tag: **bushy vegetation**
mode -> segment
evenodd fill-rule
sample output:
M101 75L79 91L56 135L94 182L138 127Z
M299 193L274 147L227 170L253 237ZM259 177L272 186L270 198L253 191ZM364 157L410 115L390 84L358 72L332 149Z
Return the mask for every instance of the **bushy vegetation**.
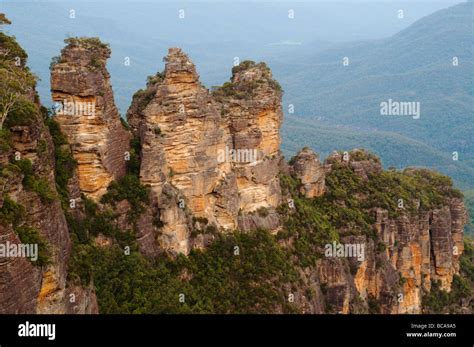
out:
M142 185L140 182L138 177L134 175L129 174L116 181L114 181L109 185L107 193L101 198L101 203L108 203L113 205L117 202L124 200L127 200L131 204L132 210L132 216L138 217L144 210L145 204L149 202L149 188Z
M206 251L193 251L188 257L180 256L175 260L164 256L151 260L145 258L135 251L126 256L119 246L103 249L91 245L83 246L78 253L75 265L83 269L89 269L84 272L94 279L101 313L269 313L279 310L292 313L292 308L286 299L291 286L297 279L297 274L289 262L287 254L279 247L273 236L263 231L256 231L247 234L235 232L229 235L220 235Z
M380 306L376 298L371 295L369 295L368 298L368 313L371 314L379 314L380 312Z
M465 205L468 211L469 218L465 230L466 233L472 236L474 236L474 190L470 190L465 192L464 191L465 199Z
M0 224L7 225L12 224L15 226L21 221L24 215L24 207L20 204L19 204L14 201L6 194L3 197L3 204L0 210Z
M67 186L69 181L74 175L74 171L77 166L77 161L73 158L72 153L65 136L61 131L58 123L52 117L47 117L45 121L53 140L55 153L55 171L56 187L61 199L64 209L67 210L65 207L69 204L69 194Z
M4 153L8 152L11 147L11 136L10 131L9 131L5 129L0 129L0 153Z
M31 95L34 94L34 88L36 84L36 78L25 65L27 56L23 49L19 46L14 37L8 36L0 32L0 130L5 124L9 127L16 125L30 125L32 120L38 115L38 110L31 99Z
M97 37L69 37L64 40L64 41L67 45L72 46L81 47L89 50L100 49L110 50L110 48L109 44L104 43Z
M152 100L154 97L156 92L156 88L151 85L145 89L141 89L136 92L133 96L133 103L134 105L135 103L137 112L139 113L143 112L143 111Z
M367 182L360 177L347 165L335 163L331 172L325 180L329 191L323 198L335 202L343 202L344 206L357 210L367 215L366 211L378 207L388 210L390 217L396 217L403 213L416 213L420 210L429 210L444 205L450 197L462 198L461 192L453 187L451 179L435 172L422 169L407 169L403 171L391 170L370 174ZM372 224L373 220L368 218L367 223ZM403 202L403 208L398 204Z
M35 192L40 198L42 202L49 203L55 200L56 196L54 192L50 187L48 182L44 179L35 174L32 165L31 161L28 159L22 159L14 161L5 167L1 168L0 173L0 177L6 177L10 175L16 175L20 174L24 176L22 182L25 189Z
M2 59L12 61L18 57L23 63L28 58L27 54L21 47L17 42L14 37L7 35L0 31L0 46L6 53L6 55L2 57Z
M241 72L249 69L256 66L256 62L250 60L246 60L240 63L240 64L233 67L232 68L232 76L234 76ZM263 64L265 63L260 63Z
M38 258L32 263L37 266L42 266L46 265L50 263L50 257L47 243L44 239L35 228L26 225L22 225L14 229L18 236L20 240L23 244L34 244L38 245Z
M459 313L458 310L462 299L470 297L471 290L467 281L458 275L454 275L451 291L449 293L441 289L439 281L432 281L430 293L423 296L422 303L424 313L433 313L437 314L444 313Z
M59 63L61 63L61 57L59 56L56 56L52 57L49 67L50 71L51 71L55 68L53 67Z
M56 195L50 187L48 182L44 179L36 175L33 170L31 161L28 159L21 159L11 164L8 168L10 170L16 170L15 167L19 168L23 176L23 184L25 188L37 193L43 203L44 202L49 203L54 201L56 199Z
M139 177L141 161L140 163L140 156L141 146L139 138L135 137L130 140L130 159L127 163L127 173L134 176Z
M154 85L158 83L160 83L164 80L164 76L165 77L163 72L157 72L156 74L152 76L148 76L147 79L147 87Z
M286 203L279 206L278 211L283 221L283 229L276 235L280 239L293 239L293 244L292 251L298 262L302 267L310 266L314 266L323 253L322 248L325 244L338 240L338 234L331 222L325 214L323 209L316 199L308 199L300 195L298 190L299 182L295 179L289 176L281 175L280 180L284 195L289 195L293 201L294 207L290 206L290 203Z

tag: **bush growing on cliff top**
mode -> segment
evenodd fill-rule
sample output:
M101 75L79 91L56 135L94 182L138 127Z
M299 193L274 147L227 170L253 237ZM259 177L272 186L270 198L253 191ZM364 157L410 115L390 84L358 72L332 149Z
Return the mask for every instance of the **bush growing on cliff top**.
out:
M28 56L26 52L21 47L13 36L9 36L2 32L0 32L0 45L1 49L8 53L4 56L0 56L0 60L5 60L12 61L18 57L22 63L26 62Z
M340 163L333 163L331 172L326 178L327 193L323 197L337 204L338 203L367 215L369 210L377 207L388 210L390 217L396 217L404 213L416 214L418 210L427 210L439 207L445 204L450 197L461 198L462 194L452 187L452 181L447 177L429 170L417 169L408 169L401 172L392 170L368 174L369 178L366 182L348 166ZM403 209L398 207L399 199L403 200Z
M104 43L97 37L69 37L64 40L64 41L67 45L72 46L81 47L87 49L103 49L110 50L110 45L106 43Z
M4 25L7 24L7 25L11 24L11 22L6 16L4 13L0 13L0 25Z
M256 64L254 61L248 60L246 60L240 63L240 64L233 67L232 68L232 74L233 76L237 74L242 71L244 71L257 65Z
M163 81L165 76L163 72L157 72L155 75L147 77L147 87L154 85Z

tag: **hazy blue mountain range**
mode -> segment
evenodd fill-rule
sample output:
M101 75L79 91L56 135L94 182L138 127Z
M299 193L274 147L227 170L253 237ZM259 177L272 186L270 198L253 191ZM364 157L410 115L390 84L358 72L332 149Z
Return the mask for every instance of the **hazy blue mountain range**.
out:
M292 141L299 142L300 138L295 134L301 134L309 128L314 129L314 147L324 152L329 144L337 147L356 146L367 147L378 153L391 166L429 166L452 176L463 186L472 187L474 183L474 125L473 121L474 99L473 19L472 2L455 6L435 13L418 21L408 28L387 39L346 44L300 59L298 65L287 66L289 72L281 77L282 84L286 86L286 104L295 104L295 115L308 117L303 125L287 124L287 131ZM380 103L389 99L420 102L421 110L420 119L404 116L381 116ZM451 154L455 151L459 153L459 162L453 162ZM350 60L349 66L343 66L342 59L347 56ZM459 66L452 66L453 57L458 57ZM283 63L276 63L275 69L283 68ZM331 127L331 140L326 136ZM300 144L309 141L305 138Z
M163 68L162 58L166 55L168 47L177 46L183 48L198 66L202 81L207 86L220 85L229 79L234 58L282 62L285 66L274 71L279 80L288 72L288 66L296 66L299 60L330 47L335 43L387 37L405 28L420 18L435 11L461 1L457 0L404 2L346 1L335 3L331 1L300 2L284 1L184 1L179 3L172 1L148 1L64 0L1 0L0 9L6 13L13 23L7 30L14 35L30 55L29 64L41 80L39 90L43 102L49 102L49 65L52 57L57 55L64 45L63 40L69 36L97 36L110 44L113 52L109 63L116 100L123 114L130 104L133 93L144 85L146 77ZM405 18L401 21L397 17L398 8L404 8ZM124 66L124 57L130 57L131 63L129 67ZM179 9L184 9L185 19L179 19ZM287 18L289 9L294 10L294 19ZM282 85L287 93L292 93L291 86ZM70 10L75 10L75 19L70 18Z
M43 103L49 103L49 64L52 57L58 55L66 36L97 36L110 44L113 52L109 64L117 104L123 115L129 106L133 93L144 86L146 77L163 68L162 58L170 46L181 46L197 65L203 82L206 86L219 85L228 80L234 57L267 62L284 89L284 110L293 103L296 113L287 115L283 130L283 149L289 157L297 148L309 144L324 157L333 150L364 147L376 152L387 166L426 166L451 175L462 188L474 187L473 112L472 3L453 6L460 0L401 2L394 1L294 2L281 1L262 2L196 1L185 2L95 1L48 1L6 0L1 8L14 23L6 29L15 36L30 55L29 64L41 80L38 87ZM380 102L389 99L403 101L419 101L421 105L421 119L380 115ZM459 151L460 159L457 163L451 159L453 151ZM453 55L459 57L459 66L453 67L451 63ZM295 19L288 19L289 8L295 10ZM344 67L341 60L349 56L350 64ZM399 8L404 10L404 19L397 18ZM131 66L124 66L124 57L130 57ZM178 18L180 8L184 10L185 19ZM75 12L75 20L68 17L72 8Z

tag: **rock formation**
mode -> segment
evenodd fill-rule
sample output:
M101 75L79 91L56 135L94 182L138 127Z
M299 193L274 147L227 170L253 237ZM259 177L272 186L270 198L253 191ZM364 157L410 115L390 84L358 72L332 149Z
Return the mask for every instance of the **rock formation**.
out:
M234 151L237 156L242 153L254 153L252 160L233 160L233 170L236 175L238 192L240 197L239 206L240 215L238 224L240 229L249 230L245 222L251 213L259 209L270 209L269 220L273 215L274 222L269 224L251 217L253 221L251 228L266 227L271 230L278 226L278 222L271 211L281 203L281 191L279 183L279 163L282 158L280 152L280 129L283 116L281 106L281 89L279 85L272 77L270 69L263 63L256 64L250 61L246 61L233 68L231 81L214 91L213 95L221 105L221 111L229 127Z
M429 295L435 280L445 292L450 292L460 271L460 258L463 252L463 230L467 217L461 194L453 188L448 178L426 170L384 171L379 158L364 150L332 153L322 164L317 154L305 147L287 164L280 153L281 89L264 63L244 62L233 68L231 80L210 92L200 83L196 68L187 55L177 48L171 48L166 58L164 71L149 78L146 88L137 92L127 113L131 134L121 124L105 64L111 50L96 39L70 39L51 69L52 98L60 105L55 119L68 140L58 145L45 125L33 85L25 92L33 119L25 123L21 117L9 116L5 124L9 134L0 141L0 199L0 242L20 242L22 226L36 231L49 247L49 263L37 266L25 258L0 258L0 313L97 313L98 309L93 278L84 283L69 278L74 268L71 254L78 245L80 256L87 257L87 251L113 250L108 255L122 256L123 244L135 246L140 265L149 266L162 253L169 255L188 254L193 247L206 251L213 242L236 230L249 234L258 229L262 238L245 240L241 254L255 247L257 259L276 259L278 270L270 276L294 281L264 288L277 291L274 313L286 312L288 303L278 302L281 292L291 292L295 299L290 309L303 313L421 313L423 296ZM72 154L78 163L64 182L59 184L55 164L58 152ZM324 250L331 242L357 246L364 251L359 258L348 255L328 256ZM283 252L277 259L259 251L266 237L271 249ZM216 258L225 262L229 253L228 244L224 242L223 250L213 250ZM193 268L179 272L179 281L191 281ZM134 173L127 164L128 155L138 154ZM74 209L67 207L65 196L79 203ZM172 269L168 267L167 279L173 284ZM266 269L253 269L252 277ZM133 133L134 147L128 147ZM75 303L68 300L71 293L76 299ZM289 276L288 266L296 272ZM258 286L257 280L246 286ZM137 192L125 191L132 186Z
M44 264L40 265L23 257L0 258L0 313L71 313L69 297L70 289L67 284L68 262L71 252L71 241L67 223L56 188L55 169L55 149L50 133L43 120L44 110L41 109L35 89L35 83L31 82L17 103L17 107L25 112L22 117L13 112L8 116L4 125L8 134L0 151L0 243L5 246L8 241L16 245L37 240L44 242L43 246L48 258ZM77 303L83 305L76 313L97 312L94 289L87 292L78 285L75 292L82 294L87 303L83 301ZM8 56L2 55L0 70L11 64L11 69L18 69L16 76L23 74L28 77L30 73L24 66L14 66L13 60L8 62ZM16 47L19 53L23 52L12 38L9 47Z
M171 48L167 57L165 70L150 79L146 90L137 92L127 115L129 123L141 142L141 162L140 177L142 182L151 186L159 206L164 187L170 192L174 188L183 195L185 205L195 217L207 219L209 223L225 230L252 228L267 225L274 229L278 226L278 219L273 216L257 219L249 214L260 208L276 208L280 202L280 190L278 180L278 164L281 159L279 149L280 138L279 131L282 118L281 105L281 94L267 67L262 64L246 64L233 71L232 80L211 95L201 84L194 65L179 48ZM175 205L160 214L164 227L164 234L175 240L177 250L186 252L189 231L184 213Z
M459 257L463 250L461 225L465 225L467 221L467 213L461 197L448 198L442 206L429 210L421 209L418 202L414 213L403 212L397 217L391 217L386 209L378 208L374 209L375 219L374 228L377 235L376 242L363 238L355 242L353 237L343 237L343 243L360 243L365 244L366 253L364 261L351 263L354 270L353 278L344 285L344 300L335 302L339 312L344 313L350 312L348 304L352 297L359 297L365 300L372 298L379 301L381 313L421 313L421 301L424 293L429 293L432 281L440 281L442 290L450 291L454 275L459 273ZM337 162L348 166L365 181L372 174L382 172L379 159L362 150L355 150L348 153L335 153L326 160L329 166ZM415 175L418 171L409 169L405 171L405 175Z
M319 158L310 148L304 148L292 159L293 165L294 175L300 180L302 185L299 191L308 198L318 197L324 194L325 184L325 167L320 163Z
M96 200L104 194L109 183L125 174L127 152L129 151L129 135L122 125L118 111L115 105L109 74L105 66L106 62L110 55L110 49L99 41L95 39L72 38L67 40L68 45L62 50L61 55L52 68L51 79L52 99L56 102L57 112L56 119L72 145L74 158L78 161L78 175L80 188L88 196Z

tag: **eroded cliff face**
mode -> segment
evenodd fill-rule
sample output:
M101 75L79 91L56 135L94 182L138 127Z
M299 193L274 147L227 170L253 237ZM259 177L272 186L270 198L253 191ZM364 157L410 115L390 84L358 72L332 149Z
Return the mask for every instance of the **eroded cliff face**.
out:
M127 115L131 131L139 142L136 148L129 148L130 135L121 125L105 65L111 51L97 39L70 39L52 70L52 98L62 106L55 118L68 140L61 145L76 158L77 167L67 179L66 187L58 185L60 193L76 202L74 209L61 204L55 174L55 145L42 117L33 87L24 93L34 108L34 119L26 124L8 122L8 146L0 146L0 210L7 220L0 223L0 242L20 242L19 226L33 228L48 245L50 262L39 266L24 258L0 258L0 313L97 313L98 309L93 278L85 285L67 278L71 272L71 241L67 222L72 220L85 230L74 230L76 237L85 233L81 251L115 248L121 254L123 246L136 242L141 253L150 259L162 254L188 254L193 247L205 251L218 237L237 229L247 234L259 228L276 243L271 252L282 252L272 270L287 282L275 283L274 313L286 312L289 303L278 301L289 293L295 297L290 309L303 313L421 313L423 297L430 292L432 281L439 281L440 288L449 292L460 269L459 259L463 251L463 228L468 217L462 200L446 177L424 170L384 171L378 157L363 150L336 152L322 162L313 150L304 147L288 164L280 154L281 90L265 63L244 62L233 68L231 80L210 92L201 85L195 66L179 48L171 48L165 60L165 71L149 78L146 89L136 93ZM359 247L363 254L326 254L325 249L331 242ZM242 245L241 254L253 250L255 259L265 259L268 254L260 253L261 235L254 246L249 240ZM120 180L126 173L128 151L139 152L136 172L127 171L125 183ZM191 281L193 267L178 274L180 281ZM228 261L228 244L223 251L214 249L220 260ZM124 192L121 183L138 190L132 194ZM22 210L16 205L26 207L18 219L11 211ZM291 279L289 268L295 270L297 279ZM83 109L69 109L71 102ZM94 205L80 194L97 201ZM255 277L263 269L253 269ZM29 169L24 159L32 163Z
M197 218L204 219L218 229L231 230L239 227L245 229L263 225L278 228L278 219L274 214L268 218L256 218L250 214L261 208L275 208L280 202L280 191L278 181L278 164L281 159L279 149L280 138L279 133L282 115L280 103L281 95L266 66L253 64L233 74L232 80L220 90L216 90L212 95L201 84L194 65L179 48L171 48L167 57L165 70L150 79L146 90L137 92L127 115L129 123L141 142L141 159L140 178L143 184L151 185L158 206L163 206L163 197L165 189L169 192L176 189L172 195L175 202L160 212L163 233L169 241L162 239L166 246L185 253L189 250L189 220L183 210L187 209Z
M292 167L294 176L301 181L300 193L309 198L314 198L323 195L325 190L325 174L326 168L320 163L318 155L308 148L303 148L293 159Z
M234 229L247 231L261 228L273 233L286 232L281 219L287 218L275 210L292 196L282 196L280 174L289 175L298 181L297 193L309 200L320 198L324 200L328 190L325 179L334 170L346 168L360 179L361 188L384 175L380 159L363 150L333 153L323 164L312 150L304 148L287 165L280 155L281 91L266 64L245 62L233 68L231 80L210 93L201 85L194 65L180 49L172 48L165 60L165 71L149 78L147 89L137 92L128 113L128 121L141 143L141 182L152 186L162 225L161 247L186 254L191 247L205 248L214 237L202 224L212 224L221 232ZM304 283L297 295L298 305L303 312L320 313L352 313L373 311L384 313L421 313L423 295L429 292L432 281L440 281L442 289L449 291L455 274L459 272L459 257L462 252L462 228L466 221L466 212L461 198L452 197L428 210L415 200L405 203L416 206L409 211L402 207L396 215L381 206L364 207L372 197L362 189L349 198L357 200L370 221L371 236L361 235L358 229L342 225L336 230L341 244L361 244L365 251L364 260L320 257L315 266L298 270ZM304 290L314 291L315 295L309 300ZM347 208L345 200L334 202L343 208ZM281 241L291 248L294 240ZM404 175L418 174L407 169ZM198 230L198 237L190 235Z
M270 69L263 63L257 64L247 61L233 68L231 81L226 83L221 87L213 91L213 95L220 104L221 111L229 126L234 153L239 154L253 153L253 160L233 160L233 168L237 181L237 188L239 195L239 210L238 227L243 230L249 230L262 227L266 229L275 230L279 224L274 210L281 202L281 190L279 182L279 164L282 159L280 152L280 131L283 115L281 107L281 89L278 83L273 79ZM252 212L262 209L267 211L269 215L263 218Z
M2 132L2 145L0 151L0 243L6 247L10 244L19 245L38 244L39 255L35 261L22 256L10 257L0 257L0 313L69 313L73 304L69 297L70 289L67 284L68 262L71 252L71 242L67 222L56 190L55 161L55 149L50 133L45 124L46 110L41 108L35 89L34 79L26 67L26 55L13 39L9 37L10 51L13 46L19 55L24 57L21 66L14 64L15 59L9 60L8 52L1 55L0 69L17 69L14 75L23 85L25 80L29 80L28 85L21 90L16 91L18 97L14 109L7 115ZM92 305L82 303L83 307L76 313L96 312L95 293L93 289L85 296ZM83 287L77 287L76 292L83 292Z
M114 102L113 92L110 83L110 77L105 65L110 55L110 49L105 45L93 39L69 39L68 44L62 51L61 55L52 69L51 78L52 97L57 107L56 118L73 149L73 154L78 163L78 175L80 189L90 198L97 200L105 193L110 182L124 175L126 167L126 158L129 147L130 135L121 124L119 114Z
M450 292L454 274L459 274L459 258L463 251L462 237L463 227L467 221L467 213L462 199L457 197L447 197L439 207L428 209L420 207L420 201L414 201L414 211L409 211L403 205L399 205L400 211L399 216L390 216L388 210L381 208L371 209L374 216L373 227L376 233L375 238L363 236L345 236L341 233L341 243L364 245L365 253L363 261L357 261L353 259L336 262L332 259L323 259L318 265L321 283L325 283L328 295L326 299L335 312L348 313L356 311L361 308L357 305L360 299L367 303L371 300L377 302L381 313L422 313L422 297L430 291L432 281L439 281L443 290ZM369 180L372 174L381 172L380 160L364 151L356 150L346 154L336 153L328 158L327 163L329 167L335 163L347 166L363 180ZM404 170L408 176L417 174L417 170ZM397 200L397 204L403 204L402 200Z

